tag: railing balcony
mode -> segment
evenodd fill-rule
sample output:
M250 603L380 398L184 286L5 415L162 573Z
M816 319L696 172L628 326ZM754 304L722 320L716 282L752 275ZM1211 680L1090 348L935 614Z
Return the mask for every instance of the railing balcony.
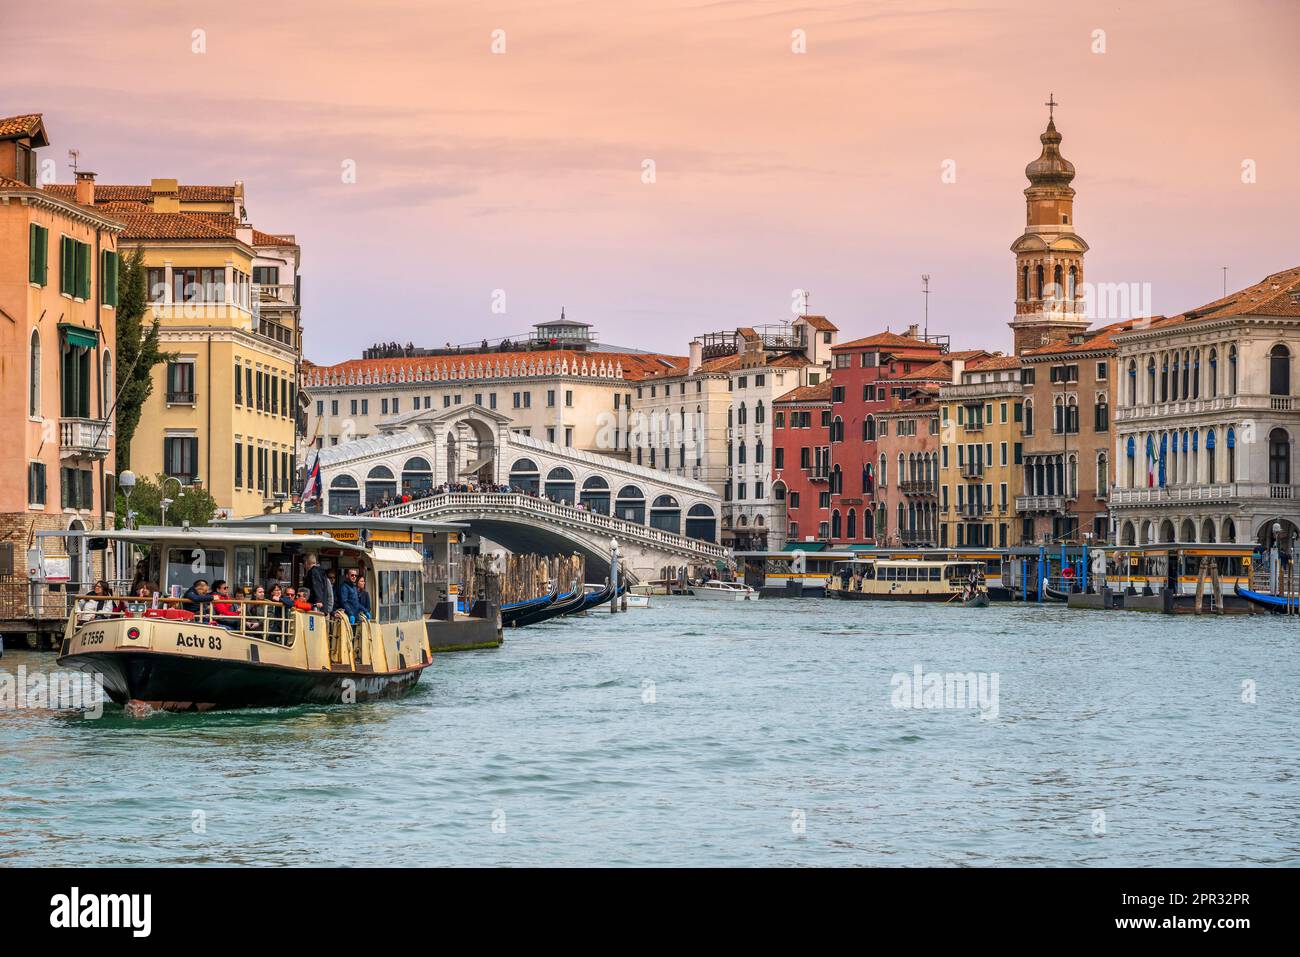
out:
M984 467L982 462L967 462L961 466L961 474L964 479L978 479L983 477L984 471Z
M166 404L171 405L192 405L196 404L196 393L193 391L180 391L168 390L166 394Z
M253 284L255 296L262 304L279 304L291 306L296 305L295 296L295 287L291 284Z
M937 496L937 484L929 480L905 480L899 483L900 490L903 495L919 497L932 497Z
M1061 495L1023 495L1015 497L1015 508L1017 512L1024 513L1036 512L1055 513L1064 513L1066 498Z
M113 423L109 420L82 418L61 418L60 423L60 451L63 456L74 456L94 458L103 458L109 453L113 432Z
M960 518L964 520L977 520L985 518L991 510L979 504L967 503L957 507L957 513Z
M1133 488L1111 487L1108 503L1113 507L1152 505L1210 503L1232 503L1255 500L1291 500L1300 499L1300 485L1242 481L1238 482L1169 486L1165 487Z
M1233 395L1224 395L1202 398L1172 399L1160 402L1120 406L1114 410L1116 422L1166 418L1174 416L1237 411L1277 411L1282 412L1300 409L1300 401L1291 396L1277 396L1266 394L1241 393Z

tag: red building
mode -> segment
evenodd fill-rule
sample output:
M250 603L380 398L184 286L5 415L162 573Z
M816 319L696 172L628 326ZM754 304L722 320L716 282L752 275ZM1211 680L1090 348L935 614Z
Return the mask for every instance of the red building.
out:
M818 384L796 388L773 401L773 427L772 490L776 506L773 510L773 524L781 521L784 513L785 528L774 528L773 540L786 542L826 541L831 537L829 476L830 472L831 397L834 377Z

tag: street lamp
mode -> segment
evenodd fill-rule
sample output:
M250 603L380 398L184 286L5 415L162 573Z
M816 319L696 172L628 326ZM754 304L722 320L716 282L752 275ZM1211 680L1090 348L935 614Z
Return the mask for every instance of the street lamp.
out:
M166 513L168 505L172 504L174 500L165 497L165 489L168 482L175 481L178 487L177 497L179 497L183 489L183 484L179 479L174 476L169 476L163 480L160 489L164 494L160 501L161 507L161 525L166 526Z
M117 481L119 488L123 490L125 502L127 506L126 526L129 530L134 527L134 514L130 508L130 501L132 493L136 484L136 477L132 471L128 470L119 473Z

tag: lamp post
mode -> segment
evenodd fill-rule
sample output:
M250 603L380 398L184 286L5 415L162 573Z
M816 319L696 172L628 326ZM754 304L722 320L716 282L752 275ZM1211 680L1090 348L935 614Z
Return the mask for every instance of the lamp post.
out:
M612 594L610 600L610 614L617 614L619 601L619 551L617 538L610 538L610 580L612 587Z
M163 494L160 500L161 510L161 525L166 526L166 513L168 505L173 503L173 500L165 497L165 490L168 482L175 481L178 487L177 498L183 489L183 484L179 479L174 476L169 476L163 480L160 490Z

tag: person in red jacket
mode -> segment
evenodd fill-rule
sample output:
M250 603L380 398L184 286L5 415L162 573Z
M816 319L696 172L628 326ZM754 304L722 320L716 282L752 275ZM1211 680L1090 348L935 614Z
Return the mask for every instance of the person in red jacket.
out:
M213 614L217 623L231 629L238 629L240 623L239 612L236 606L231 600L229 593L229 587L225 580L217 580L214 584Z

